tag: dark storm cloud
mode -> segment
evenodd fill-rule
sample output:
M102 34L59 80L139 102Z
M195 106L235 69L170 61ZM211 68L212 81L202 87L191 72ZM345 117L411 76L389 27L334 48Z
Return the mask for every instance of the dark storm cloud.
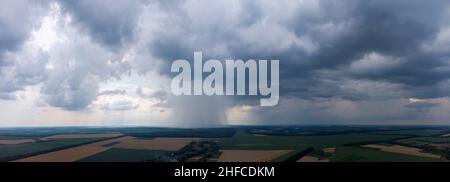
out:
M278 17L283 13L267 11L266 4L247 1L240 3L240 11L233 11L240 17L248 17L243 19L227 19L219 16L220 10L204 24L195 21L209 11L200 9L201 13L190 13L190 9L180 8L181 4L171 4L172 8L180 11L166 20L178 31L163 31L159 37L150 44L151 53L167 62L162 69L163 73L169 71L168 67L173 60L181 58L192 60L192 51L197 50L210 50L214 46L221 46L228 51L225 55L211 51L204 53L216 58L267 59L281 59L280 69L282 94L290 94L306 98L313 97L341 97L351 99L369 99L366 93L348 93L339 89L339 83L348 80L365 80L398 84L402 87L410 87L433 86L450 78L450 72L435 69L443 66L448 67L442 54L434 54L423 50L423 45L433 41L443 26L441 22L450 4L446 1L362 1L350 0L346 1L331 2L319 1L315 6L313 1L302 4L293 3L297 11L285 17ZM384 59L375 70L368 69L352 70L348 68L355 62L372 54L379 55L380 59ZM299 44L292 43L282 49L278 47L294 38L299 38ZM375 60L361 61L360 65L370 68ZM325 75L319 70L326 70L337 73L333 75ZM278 39L277 42L267 42L269 38ZM247 40L247 33L254 36ZM284 37L293 33L296 37ZM202 7L208 7L209 3L205 2ZM308 12L307 8L317 8ZM284 9L289 6L280 4ZM309 51L315 47L318 51ZM396 61L395 65L390 65Z
M402 1L396 2L386 1L374 2L372 1L367 3L361 3L358 10L359 20L355 28L356 32L348 37L338 45L333 47L341 56L333 54L331 56L326 53L320 55L328 58L324 60L331 60L336 57L340 60L344 60L351 61L360 58L364 54L370 52L375 52L396 58L404 59L404 61L393 69L381 70L374 72L364 72L350 75L355 78L374 79L398 83L403 83L408 85L427 86L433 85L448 78L449 72L439 72L432 70L445 64L442 60L442 55L438 55L427 53L422 50L422 45L433 40L441 28L439 24L436 24L436 19L440 19L448 6L448 2L442 1L434 1L430 2L418 1ZM389 60L392 62L396 60Z
M136 26L141 6L143 5L141 0L132 1L102 0L62 0L64 1L59 1L63 8L65 10L74 17L75 22L85 28L90 33L92 38L100 42L107 47L117 48L132 41L136 32Z
M286 102L302 111L290 111L285 105L271 112L266 109L259 114L273 120L283 117L293 120L307 116L312 120L319 118L312 110L330 109L331 115L344 106L338 105L348 100L361 108L347 114L356 117L341 119L355 121L359 119L403 119L414 118L418 114L413 114L409 106L399 103L398 99L415 98L435 98L449 96L449 87L447 83L450 78L449 50L442 48L441 44L450 43L450 39L438 40L448 27L449 13L449 1L422 1L418 0L374 1L346 0L342 1L285 1L276 5L265 2L246 1L210 2L183 1L179 3L160 3L163 19L157 26L166 28L151 33L155 36L147 42L148 50L153 56L162 60L159 69L160 73L170 75L169 66L176 59L185 59L192 61L193 51L203 51L204 59L213 58L221 60L228 59L280 59L280 93L282 98L289 98L304 103L304 107L290 102ZM227 103L222 103L227 107L246 104L257 105L257 98L249 97L230 97ZM383 117L370 114L369 111L377 110L379 115L387 114ZM149 61L138 67L145 67L153 62ZM391 103L391 107L385 107ZM327 120L333 117L322 119Z
M411 86L432 86L439 82L449 78L449 72L436 71L432 69L445 65L442 61L442 56L428 53L421 50L424 43L432 41L441 27L435 21L441 17L448 6L444 1L435 1L424 4L423 1L410 1L401 3L389 1L363 1L358 4L347 19L353 19L353 24L350 28L349 32L335 41L319 43L322 45L330 44L332 46L324 47L318 54L306 59L311 59L313 69L327 69L345 72L342 68L357 60L362 59L364 56L373 52L392 58L391 60L386 60L386 64L392 63L397 59L402 59L404 60L393 68L382 68L374 71L366 70L360 70L356 73L349 73L340 76L348 76L353 79L361 79L376 80L394 83L405 84ZM370 60L368 64L377 60ZM326 11L332 13L337 11Z
M299 64L300 61L287 58L282 64L282 78L285 78L285 86L299 85L299 88L281 89L288 94L292 90L305 93L307 97L312 93L305 91L311 89L321 92L328 92L321 95L326 96L340 96L347 97L348 93L339 92L335 81L327 85L325 80L348 79L355 79L372 80L400 84L410 88L427 86L431 87L450 78L450 72L436 69L440 67L448 67L446 55L431 53L423 50L423 45L432 41L443 27L439 22L448 10L450 4L446 1L345 1L349 3L344 7L351 7L344 13L340 13L339 6L332 6L334 3L327 3L324 18L308 20L302 17L297 18L305 22L292 23L293 29L298 35L310 34L318 37L315 39L321 47L320 51L310 56L306 56L298 59L308 60L303 64ZM360 70L352 72L345 69L353 63L372 53L376 53L388 58L384 64L390 64L400 59L399 63L392 67L381 67L376 70ZM320 40L320 34L308 31L309 27L331 21L337 24L348 21L349 26L347 31L334 39L330 40ZM325 69L341 73L322 80L318 80L315 70ZM449 93L439 93L431 97L448 96ZM299 79L299 72L304 72L303 79ZM356 99L368 99L355 94ZM365 63L370 64L378 60L372 60ZM309 88L301 88L301 84ZM314 89L314 85L322 86ZM297 54L294 50L292 54ZM326 75L318 75L323 77Z

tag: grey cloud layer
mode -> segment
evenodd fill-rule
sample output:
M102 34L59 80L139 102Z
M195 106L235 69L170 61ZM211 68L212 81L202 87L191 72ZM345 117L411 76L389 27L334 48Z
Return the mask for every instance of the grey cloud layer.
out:
M137 21L143 1L138 0L132 1L102 0L81 0L77 1L67 0L60 1L60 2L66 12L72 15L76 23L85 28L92 38L100 42L107 47L116 48L128 43L135 37Z
M289 1L285 4L279 4L245 1L234 6L230 2L228 8L223 8L220 3L194 2L166 5L166 9L175 9L178 13L170 13L161 26L166 27L149 46L153 54L169 63L178 58L191 58L193 50L203 50L207 56L217 58L276 58L281 60L282 93L287 94L303 95L305 97L320 96L307 90L330 91L321 95L338 96L335 89L324 89L320 87L335 87L348 80L362 80L368 82L386 82L385 85L397 84L408 89L434 86L449 79L448 51L437 53L423 49L428 44L433 44L440 31L447 28L449 3L445 1L340 1L336 2L310 1L299 3ZM448 96L448 93L437 91L433 94L419 92L413 95L424 97ZM330 75L322 74L326 71L335 73ZM167 72L168 68L163 66L162 71Z
M2 79L0 81L0 93L3 95L8 95L12 92L23 89L24 86L42 81L43 77L42 73L42 69L45 65L46 57L46 52L39 52L34 54L14 55L14 52L19 50L25 41L29 37L32 30L40 25L41 19L44 14L47 7L44 3L40 3L36 1L18 0L5 0L0 3L0 75Z
M76 36L87 36L89 40L62 45L57 57L52 53L35 56L51 63L55 63L55 70L35 70L31 68L19 68L20 61L10 61L0 58L0 68L4 77L0 83L1 98L11 99L9 93L21 89L25 85L43 82L42 93L47 103L53 106L73 110L85 109L97 96L99 83L131 70L144 72L156 69L163 75L170 75L169 68L172 61L179 58L192 60L193 51L199 50L204 52L206 58L280 59L281 98L292 98L300 103L285 102L271 113L266 109L256 113L271 119L292 112L285 117L289 120L301 117L307 120L318 119L311 110L322 110L324 105L337 109L342 100L358 103L361 109L355 109L350 115L379 119L400 119L417 117L417 108L439 107L439 104L418 104L406 105L397 100L413 97L424 98L437 98L450 96L450 12L450 2L443 0L381 0L377 1L361 0L321 1L317 0L305 1L228 1L86 1L58 1L64 14L72 17L72 25L77 28L71 39L78 40ZM16 14L2 13L0 17L0 53L3 57L8 52L17 49L26 39L37 16L32 11ZM232 98L225 102L212 98L199 98L202 102L195 99L171 100L184 107L176 107L180 113L188 113L189 105L200 103L199 107L207 109L211 115L191 114L193 119L223 120L223 110L230 106L255 103L253 98ZM389 103L398 106L397 111L385 117L363 114L374 108L380 108ZM136 53L135 59L128 62L122 62L124 51ZM304 103L302 112L289 111L286 105L298 107ZM14 2L4 2L1 7L17 7ZM162 92L157 97L173 99ZM38 6L30 2L23 6ZM111 59L116 64L110 65Z
M0 27L1 25L0 34L0 59L0 66L7 64L7 60L4 60L3 54L8 51L13 51L19 47L27 38L29 36L30 30L39 25L40 19L43 12L43 4L31 1L23 0L6 0L1 2L0 11Z

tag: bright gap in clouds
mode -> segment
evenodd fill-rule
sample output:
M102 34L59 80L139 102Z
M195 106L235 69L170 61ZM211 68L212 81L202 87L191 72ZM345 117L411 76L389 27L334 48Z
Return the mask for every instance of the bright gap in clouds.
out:
M32 36L31 41L32 44L45 51L49 51L50 47L56 42L59 41L63 41L63 39L57 29L58 18L61 17L60 7L57 3L53 3L50 7L50 10L47 16L46 16L42 19L42 23L40 27L37 31L32 32Z

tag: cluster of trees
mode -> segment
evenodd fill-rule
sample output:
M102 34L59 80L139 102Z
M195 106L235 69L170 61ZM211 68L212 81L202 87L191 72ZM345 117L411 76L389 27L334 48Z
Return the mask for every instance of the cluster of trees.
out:
M199 162L204 162L211 158L211 157L219 151L219 147L216 142L212 141L194 141L196 142L192 142L180 150L174 153L175 156L178 161L185 161L190 158L193 157L200 156Z

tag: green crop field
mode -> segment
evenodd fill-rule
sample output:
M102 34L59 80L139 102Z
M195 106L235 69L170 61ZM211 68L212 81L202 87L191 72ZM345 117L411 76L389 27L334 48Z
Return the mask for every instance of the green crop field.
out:
M301 151L302 150L294 150L290 152L281 156L271 160L270 162L283 162L285 161L290 157Z
M357 147L337 147L335 155L331 158L331 162L436 162L441 161L438 159L430 158L414 156L394 153L389 152L385 152L374 149L369 149Z
M308 147L321 148L337 146L341 146L345 144L374 141L379 141L390 140L401 137L400 136L386 135L381 135L361 133L355 133L332 135L304 136L274 136L268 135L260 136L246 133L242 132L238 132L231 138L225 138L220 140L219 145L224 149L235 149L258 150L263 150L288 149L299 150L304 149Z
M418 141L428 142L433 143L450 143L450 138L448 137L421 137L417 138L414 138Z
M24 144L8 145L0 145L0 159L4 159L16 156L18 156L36 153L37 152L41 152L50 150L62 147L66 147L74 145L82 144L88 142L94 141L99 139L60 139L62 140L57 140L42 142L28 143Z
M113 148L108 150L88 157L80 160L77 162L134 162L157 161L167 161L167 157L168 153L163 151L142 150L136 149L129 149Z
M376 134L380 134L397 135L406 135L421 136L425 136L436 135L444 133L443 130L437 129L415 129L413 130L405 130L391 131L387 131L373 132Z

